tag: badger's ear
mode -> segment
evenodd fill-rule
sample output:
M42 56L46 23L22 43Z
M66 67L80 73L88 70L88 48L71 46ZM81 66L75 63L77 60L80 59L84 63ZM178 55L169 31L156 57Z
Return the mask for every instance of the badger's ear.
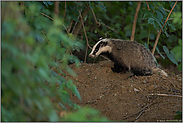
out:
M99 41L103 39L102 37L98 39L100 40Z
M100 46L103 47L107 45L109 43L107 42L102 42Z

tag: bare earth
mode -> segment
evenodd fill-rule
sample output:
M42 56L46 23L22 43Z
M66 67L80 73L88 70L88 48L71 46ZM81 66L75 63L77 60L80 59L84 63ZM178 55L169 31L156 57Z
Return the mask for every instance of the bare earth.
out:
M74 64L69 66L76 72L78 76L76 78L72 78L81 96L82 100L81 102L75 95L71 95L71 100L75 103L81 106L85 106L87 105L95 108L101 111L102 114L106 116L109 120L114 121L154 121L152 122L161 121L165 121L174 120L174 115L175 117L177 111L182 111L182 98L179 96L182 96L182 74L176 75L169 71L165 70L168 74L168 77L161 77L160 75L156 74L149 76L136 76L128 77L132 75L128 72L124 73L115 73L110 69L113 67L113 63L109 61L104 61L96 64L92 64L82 63L80 68L76 68ZM151 94L161 94L159 95L149 95ZM175 94L177 96L171 96ZM160 95L165 94L167 95Z

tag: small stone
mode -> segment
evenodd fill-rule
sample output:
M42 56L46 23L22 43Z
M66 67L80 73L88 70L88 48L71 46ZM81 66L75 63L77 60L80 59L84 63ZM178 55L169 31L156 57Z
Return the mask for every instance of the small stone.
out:
M139 92L139 90L135 88L134 89L135 92Z
M144 80L143 83L144 84L146 84L148 82Z

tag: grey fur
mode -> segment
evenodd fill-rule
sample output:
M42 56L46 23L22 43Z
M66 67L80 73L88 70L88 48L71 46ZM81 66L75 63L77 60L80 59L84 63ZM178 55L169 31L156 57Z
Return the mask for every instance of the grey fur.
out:
M115 69L123 68L127 68L130 71L137 75L147 75L155 73L160 72L161 75L168 76L165 72L157 67L154 60L152 53L146 48L142 45L138 43L135 41L126 41L119 39L101 39L100 41L96 43L97 44L93 47L92 51L89 56L93 58L95 58L99 56L100 54L104 54L105 55L115 63ZM99 45L101 46L96 46ZM96 49L99 48L98 50Z

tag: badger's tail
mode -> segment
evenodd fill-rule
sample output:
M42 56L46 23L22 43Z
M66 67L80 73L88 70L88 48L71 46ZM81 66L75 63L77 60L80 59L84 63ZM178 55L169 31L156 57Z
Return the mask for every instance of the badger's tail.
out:
M164 76L168 76L168 74L164 71L158 68L154 68L152 71L154 72L152 73L158 73L159 71L160 75Z

